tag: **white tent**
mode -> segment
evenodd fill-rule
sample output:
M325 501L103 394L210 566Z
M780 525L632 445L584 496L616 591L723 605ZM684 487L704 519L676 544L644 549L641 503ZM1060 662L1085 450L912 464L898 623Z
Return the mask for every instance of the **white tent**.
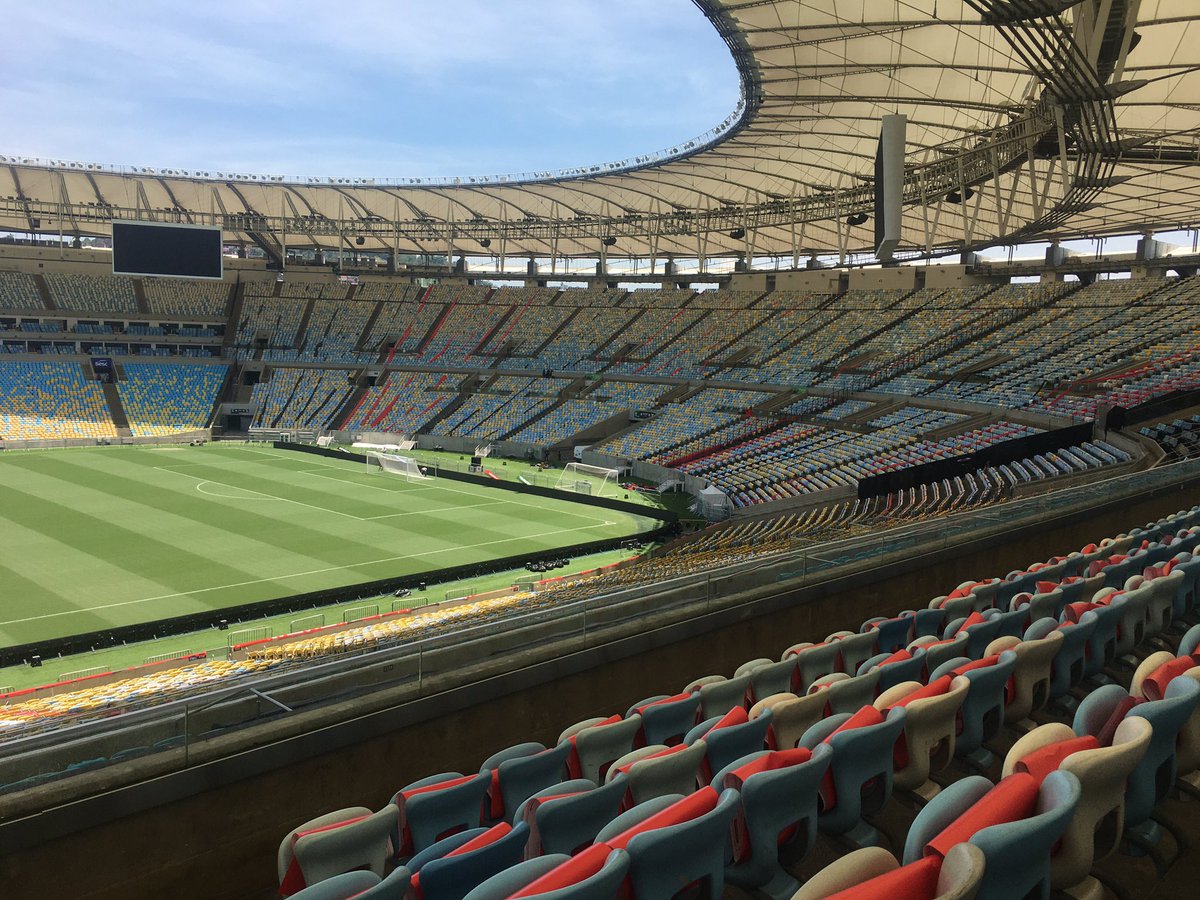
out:
M710 520L722 520L730 517L732 510L732 504L727 495L719 489L710 486L701 490L697 497L697 512Z

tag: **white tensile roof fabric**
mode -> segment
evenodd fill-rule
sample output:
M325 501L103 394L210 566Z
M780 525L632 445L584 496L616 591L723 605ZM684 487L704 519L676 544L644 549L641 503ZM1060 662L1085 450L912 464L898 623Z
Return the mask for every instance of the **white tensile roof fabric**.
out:
M1031 45L1068 41L1109 105L1106 159L1083 203L1059 167L1061 150L1072 161L1078 145L1052 133L1027 160L976 182L965 203L938 190L906 206L904 248L916 255L956 246L994 244L1036 234L1066 238L1188 227L1200 222L1200 5L1194 0L1085 0L1053 15L1035 15L1064 5L1057 0L695 0L727 40L741 73L745 115L706 147L633 170L522 182L463 178L460 183L412 184L403 178L366 184L185 175L27 163L0 156L0 229L40 230L103 235L105 216L223 224L233 237L269 230L292 244L441 253L449 240L458 252L521 255L597 256L605 235L617 240L607 251L618 256L781 255L869 249L874 243L873 222L848 225L843 192L871 184L880 117L894 112L908 115L908 157L911 167L955 156L1037 107L1051 120L1059 106L1069 126L1081 101L1077 95L1046 100L1054 61L1038 72ZM831 197L824 212L762 214L763 209ZM1035 14L1022 25L1011 23L1013 11ZM487 252L478 241L501 226Z

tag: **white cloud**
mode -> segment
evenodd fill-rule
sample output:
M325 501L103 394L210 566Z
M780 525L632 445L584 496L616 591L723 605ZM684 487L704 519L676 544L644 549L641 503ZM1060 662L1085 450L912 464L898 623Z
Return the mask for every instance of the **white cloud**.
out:
M737 100L736 72L717 34L689 0L389 0L367 0L341 8L307 0L282 5L264 0L217 0L186 6L141 0L113 0L103 4L66 0L51 5L18 4L5 12L11 39L0 59L0 111L6 125L0 152L122 163L304 174L389 175L478 174L594 163L678 144L723 119Z

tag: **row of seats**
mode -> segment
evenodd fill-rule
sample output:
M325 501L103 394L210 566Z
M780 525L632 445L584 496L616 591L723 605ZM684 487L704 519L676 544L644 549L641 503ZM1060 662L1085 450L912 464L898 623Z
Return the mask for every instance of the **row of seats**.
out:
M143 279L142 284L149 310L156 315L183 318L223 318L227 316L231 293L231 285L224 282L203 282L175 279L152 279Z
M549 446L560 442L624 411L632 412L651 409L664 392L663 386L645 383L608 381L595 388L582 399L568 399L510 436L511 440Z
M0 273L0 309L21 310L40 310L45 308L33 276L21 273Z
M1161 393L1164 378L1171 383L1193 375L1186 358L1164 368L1157 362L1189 349L1192 330L1185 313L1196 291L1191 279L1179 282L1103 282L1080 290L1071 286L1010 285L989 292L982 288L930 289L913 292L852 291L838 297L780 292L752 299L727 293L654 292L552 291L534 288L437 287L430 289L369 283L358 286L354 296L361 301L423 301L438 311L453 303L443 341L423 356L464 362L499 316L514 308L556 310L546 338L563 322L556 311L585 309L594 326L570 352L548 347L547 357L529 361L530 367L601 369L608 363L585 364L606 343L611 351L634 344L637 361L620 363L615 371L639 371L697 377L716 373L720 356L750 355L726 373L737 380L862 388L882 378L881 390L920 390L1012 406L1036 403L1039 385L1093 375L1135 348L1142 363L1158 368L1127 388ZM55 303L64 309L128 314L138 312L131 278L49 274L45 279ZM147 301L155 314L220 316L225 312L227 285L144 278ZM301 282L277 284L254 281L246 285L247 305L256 309L264 299L345 301L345 285ZM42 305L31 276L7 272L0 282L0 304L12 308ZM939 386L929 377L993 353L1005 357L986 370L983 382L953 382ZM311 358L283 329L281 350L296 351L298 359ZM838 370L855 357L862 370ZM359 362L352 345L340 359ZM693 332L713 341L692 343Z
M160 436L207 428L228 369L227 365L127 363L124 367L125 380L118 383L119 394L133 437Z
M47 274L44 278L55 305L58 309L103 313L136 314L138 310L132 279L121 276L99 276L68 274Z
M763 392L743 391L710 388L702 390L688 397L684 402L676 401L659 408L655 416L631 429L599 444L597 450L607 455L624 458L643 459L665 454L693 439L709 433L737 418L745 416L752 407L766 399L769 395Z
M484 759L477 774L443 773L403 786L380 811L356 806L317 817L286 834L276 859L282 895L301 897L397 896L412 892L431 900L525 897L660 898L697 883L709 897L721 897L725 882L777 898L979 897L1008 898L1087 888L1095 863L1116 852L1124 833L1155 843L1153 812L1177 779L1200 768L1200 626L1191 628L1173 648L1136 659L1129 687L1089 683L1196 612L1200 507L1001 578L966 583L922 609L868 620L859 629L789 646L779 659L751 659L729 676L695 678L678 693L649 696L621 714L587 719L565 729L552 747L528 741ZM903 830L899 859L879 847L880 834L870 823L896 795L916 798L919 811ZM798 884L795 874L819 836L865 847ZM1030 719L1088 684L1084 700L1065 710L1070 725ZM999 762L991 750L1003 732L1016 738ZM987 774L962 774L968 761Z
M12 361L0 363L0 439L19 441L76 438L115 438L117 434L100 384L85 377L83 367L77 362Z
M934 440L918 440L919 426L914 424L924 418L931 422L940 422L938 411L920 410L921 417L904 419L868 433L796 423L786 424L764 431L761 424L742 441L710 440L706 444L719 448L685 457L677 457L667 462L690 474L702 477L727 494L736 507L794 497L813 492L856 485L860 479L890 471L971 453L996 444L1036 433L1036 428L1000 422Z
M867 410L873 405L873 401L853 400L847 400L814 415L815 420L826 422L833 422Z
M445 374L393 372L366 392L357 406L340 426L347 430L364 430L413 435L426 423L438 415L458 394L459 378Z
M63 719L84 720L111 715L155 704L202 689L221 685L243 677L271 670L275 664L268 660L208 660L186 667L161 670L152 674L25 700L20 693L9 696L0 710L0 734L10 734L37 724Z
M278 296L285 298L312 300L326 299L331 300L344 300L348 293L348 285L341 283L324 282L284 281L278 285ZM274 286L272 282L251 282L250 290L263 292L269 294Z
M252 388L251 402L257 406L253 422L253 428L288 430L319 430L327 428L348 397L351 389L346 372L340 370L272 368L268 381L261 381Z
M1161 422L1139 428L1138 433L1155 441L1174 459L1188 459L1200 455L1200 415L1193 415L1185 419L1177 418L1169 422Z
M153 325L145 324L131 324L124 326L113 323L77 322L70 327L61 319L46 319L38 321L22 320L16 328L6 330L19 331L25 333L40 333L94 335L109 335L122 334L132 336L159 337L173 335L208 337L218 336L220 332L215 328L198 326L177 326L165 323Z

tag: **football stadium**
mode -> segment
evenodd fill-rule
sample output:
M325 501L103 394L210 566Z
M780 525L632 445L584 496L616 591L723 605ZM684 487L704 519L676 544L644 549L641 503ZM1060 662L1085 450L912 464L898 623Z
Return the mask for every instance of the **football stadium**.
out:
M1200 8L1191 0L662 0L662 4L568 3L599 44L624 32L629 56L551 45L552 24L485 32L517 57L593 66L609 92L625 64L659 72L606 128L644 141L631 156L499 174L358 174L303 176L260 171L244 159L292 160L291 137L248 157L210 104L185 90L175 110L214 134L214 157L113 161L102 119L120 110L95 93L42 142L0 150L0 897L472 900L1087 898L1193 898L1200 872ZM386 160L434 142L440 115L485 159L522 128L489 137L481 107L449 106L392 146L395 110L353 99L340 79L322 93L299 67L272 75L235 55L225 68L307 97L298 130L318 172L334 115L375 121ZM678 24L683 61L718 52L683 81L735 103L706 132L651 150L677 122L671 56L634 60L664 19ZM371 7L380 42L404 33L411 92L453 77L416 52L456 32L396 7ZM200 45L166 14L134 33L188 67ZM545 96L527 112L552 153L555 123L598 118L585 103L559 118ZM13 10L19 41L40 54L61 22ZM374 64L331 28L327 52L351 82ZM272 40L250 9L207 26L255 42ZM6 126L36 107L0 91Z

